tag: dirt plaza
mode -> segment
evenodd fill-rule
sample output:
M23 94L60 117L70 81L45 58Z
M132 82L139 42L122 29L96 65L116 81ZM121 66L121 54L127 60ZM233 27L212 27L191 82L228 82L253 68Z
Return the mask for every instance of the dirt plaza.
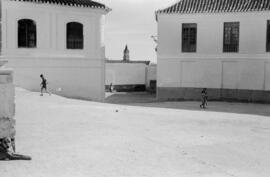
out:
M156 102L152 100L152 96L141 94L144 98L148 96L149 102L140 102L139 96L128 95L130 101L124 98L117 103L118 98L112 99L106 103L101 103L69 99L54 95L45 95L41 97L38 93L16 88L16 95L16 134L17 151L32 156L32 161L0 161L0 174L4 177L18 176L23 177L87 177L91 176L100 177L165 177L197 177L201 176L214 177L269 177L270 155L269 149L270 145L270 117L269 105L265 104L232 103L220 102L210 102L207 110L199 109L199 102Z

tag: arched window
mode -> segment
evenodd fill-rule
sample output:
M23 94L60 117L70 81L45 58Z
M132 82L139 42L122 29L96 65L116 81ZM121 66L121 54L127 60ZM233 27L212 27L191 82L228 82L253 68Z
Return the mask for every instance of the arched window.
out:
M69 22L71 23L67 23L67 39L66 43L67 49L83 49L83 45L84 41L83 36L83 25L81 23L75 22Z
M33 20L29 19L22 19L18 21L18 47L25 48L35 48L36 46L36 24Z

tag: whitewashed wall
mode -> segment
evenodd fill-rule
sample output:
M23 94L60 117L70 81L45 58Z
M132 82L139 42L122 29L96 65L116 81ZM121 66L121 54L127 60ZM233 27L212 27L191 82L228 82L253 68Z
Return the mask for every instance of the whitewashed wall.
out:
M229 13L195 14L180 15L172 14L162 14L158 15L158 74L157 72L158 87L171 88L190 87L195 88L199 88L203 87L212 88L243 89L250 90L270 90L270 52L266 53L266 30L267 20L270 20L270 12L250 12L248 13ZM224 22L232 22L235 21L240 21L240 40L238 53L223 53L223 26ZM197 23L197 53L181 53L181 45L182 23Z
M58 58L35 58L27 59L8 57L9 63L8 65L15 67L14 74L14 83L19 86L34 91L40 91L40 85L41 81L40 74L43 73L48 82L48 87L50 91L56 94L68 97L75 98L102 101L104 93L104 74L102 69L104 64L104 60L96 59L97 60L91 59L91 60L83 58Z
M103 37L103 17L107 12L101 9L94 9L79 7L73 7L48 4L21 2L16 2L7 0L3 0L2 5L2 11L3 23L2 21L3 36L2 55L10 61L8 65L14 68L14 74L15 84L31 90L39 90L40 79L39 76L42 72L48 80L52 91L58 94L70 97L89 99L101 101L104 99L104 89L105 71L104 69L105 53ZM37 29L37 48L25 49L17 47L17 21L23 18L33 19L36 23ZM79 22L83 24L84 40L84 50L66 49L66 23L74 21ZM62 91L58 91L60 87Z
M15 127L14 129L15 123L14 117L15 111L15 100L14 102L15 97L14 93L13 77L12 78L13 73L11 69L9 69L1 67L3 63L0 57L0 138L7 137L14 137L15 135Z
M114 85L145 85L146 83L146 73L147 65L142 63L106 63L106 85L110 85L111 82Z

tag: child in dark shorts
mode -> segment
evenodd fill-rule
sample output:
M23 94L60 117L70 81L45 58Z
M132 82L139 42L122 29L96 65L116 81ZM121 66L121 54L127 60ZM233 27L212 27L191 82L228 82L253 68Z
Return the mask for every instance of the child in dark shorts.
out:
M47 83L48 85L47 81L43 75L42 73L40 76L42 80L41 85L40 83L41 87L41 94L39 95L43 96L43 90L44 90L50 95L52 94L48 91L47 87Z
M207 103L207 98L208 98L207 94L207 90L205 87L201 92L201 97L202 105L201 103L200 108L204 108L205 110Z

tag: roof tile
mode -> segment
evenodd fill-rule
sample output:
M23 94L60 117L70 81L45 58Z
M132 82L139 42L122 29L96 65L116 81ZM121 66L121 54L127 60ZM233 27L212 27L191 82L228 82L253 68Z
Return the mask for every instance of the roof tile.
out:
M10 0L13 1L29 2L38 3L42 3L47 4L47 3L51 4L64 5L71 6L84 7L95 8L99 8L107 10L109 10L110 9L103 4L90 0Z
M270 0L180 0L180 1L176 3L171 6L164 9L159 10L155 13L177 13L181 14L190 13L202 13L223 12L237 12L242 11L240 12L255 11L263 11L270 10Z

